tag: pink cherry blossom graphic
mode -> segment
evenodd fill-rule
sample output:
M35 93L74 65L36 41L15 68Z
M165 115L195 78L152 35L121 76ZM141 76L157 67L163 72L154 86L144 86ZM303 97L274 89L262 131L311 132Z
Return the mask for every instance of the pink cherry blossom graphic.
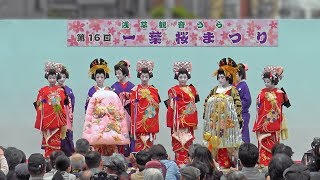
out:
M272 28L270 29L277 29L277 22L273 21L268 25Z
M274 30L270 29L267 34L267 41L268 41L270 45L274 45L277 41L277 39L278 35L273 33L273 31Z
M101 30L101 25L103 24L103 20L89 20L89 28L90 28L94 31L99 32L97 31Z
M224 33L220 34L222 38L222 40L224 40L228 39L228 36L230 34L224 31L222 32Z
M72 36L68 39L67 40L69 46L78 46L79 44L76 39L74 35L70 35Z
M225 44L223 40L220 40L219 43L221 46Z
M249 37L253 37L254 35L254 29L252 28L248 28L247 31L246 31Z
M110 27L112 28L108 28L108 32L113 35L114 35L114 34L116 31L114 27Z
M116 45L120 43L120 40L118 38L114 38L113 42L115 43L113 44L117 44Z
M143 43L146 39L145 40L145 35L139 34L141 35L137 35L136 37L136 41L140 43Z
M108 20L107 23L108 26L111 26L112 25L112 21Z
M238 31L242 30L242 27L240 23L238 26L237 24L237 30L240 30Z
M84 28L85 24L80 22L81 21L75 20L77 21L74 21L70 23L69 24L69 30L74 31L76 33L83 32L84 30Z
M195 33L193 31L190 35L191 41L193 42L197 40L197 36L199 36Z

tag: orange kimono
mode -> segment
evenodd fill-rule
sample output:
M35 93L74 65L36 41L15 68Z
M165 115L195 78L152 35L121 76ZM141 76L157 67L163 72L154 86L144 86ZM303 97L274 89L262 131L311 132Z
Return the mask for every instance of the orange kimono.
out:
M282 105L287 106L285 107L290 107L290 103L283 89L279 89L275 88L273 89L263 88L257 98L257 118L254 123L253 132L256 132L258 141L259 155L259 160L260 164L267 166L272 158L271 148L272 149L274 145L280 141L280 135L282 123L283 122Z
M135 143L135 151L137 152L149 148L153 145L153 141L155 137L155 134L159 132L159 109L160 97L157 88L152 86L144 87L140 84L134 87L131 92L130 98L131 104L131 133L134 137Z
M173 150L175 154L175 159L178 165L187 164L189 163L188 154L188 150L189 146L193 143L194 138L194 128L196 128L198 124L198 115L197 111L196 104L199 100L199 96L195 87L191 84L184 87L177 85L169 89L168 92L169 99L166 104L168 108L167 111L167 127L171 128Z
M42 139L42 147L45 151L45 157L49 157L52 152L56 150L60 150L61 140L65 138L67 129L66 126L67 122L66 121L66 113L64 107L64 102L67 97L65 93L64 89L58 86L48 87L50 86L45 86L39 90L36 102L34 104L37 113L36 117L35 128L41 130L43 138Z

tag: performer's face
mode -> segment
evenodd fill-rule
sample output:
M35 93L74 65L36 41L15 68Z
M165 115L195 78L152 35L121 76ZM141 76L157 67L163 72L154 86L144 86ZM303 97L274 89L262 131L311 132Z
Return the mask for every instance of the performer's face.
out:
M54 86L56 84L57 80L56 75L49 75L48 77L48 81L50 86Z
M101 74L96 74L96 78L95 79L98 86L103 86L103 85L105 78L104 74L100 73Z
M271 79L267 78L262 79L264 80L265 87L268 88L274 88L274 84L272 83Z
M125 76L123 74L121 70L116 70L116 73L115 71L117 79L120 81L124 80Z
M218 74L218 80L220 85L223 86L227 85L229 83L226 78L224 74Z
M59 85L62 86L64 85L66 79L66 75L64 74L60 74L60 78L61 79L57 80Z
M178 79L180 87L181 86L185 86L188 80L188 78L187 74L179 74Z
M149 73L141 73L140 78L141 80L141 84L144 85L148 85L148 82L150 78Z
M237 82L235 83L238 83L242 80L238 73L237 72L236 77Z

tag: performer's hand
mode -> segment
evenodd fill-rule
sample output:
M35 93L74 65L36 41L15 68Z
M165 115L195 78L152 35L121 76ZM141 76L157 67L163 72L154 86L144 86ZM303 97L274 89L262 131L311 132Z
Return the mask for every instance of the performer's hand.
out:
M131 163L134 168L138 168L136 161L136 160L135 156L131 153L130 152L129 158L129 162L131 162Z
M240 129L242 129L243 125L243 121L239 122Z

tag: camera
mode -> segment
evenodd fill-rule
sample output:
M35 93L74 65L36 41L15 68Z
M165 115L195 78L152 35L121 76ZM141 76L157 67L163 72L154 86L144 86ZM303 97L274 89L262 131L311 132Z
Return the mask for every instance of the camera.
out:
M301 162L308 167L311 172L315 172L320 170L320 139L319 137L315 137L313 140L313 142L311 144L312 149L308 151L305 153L304 154Z
M119 178L117 175L109 174L105 173L107 172L100 172L95 174L89 179L92 180L119 180Z

